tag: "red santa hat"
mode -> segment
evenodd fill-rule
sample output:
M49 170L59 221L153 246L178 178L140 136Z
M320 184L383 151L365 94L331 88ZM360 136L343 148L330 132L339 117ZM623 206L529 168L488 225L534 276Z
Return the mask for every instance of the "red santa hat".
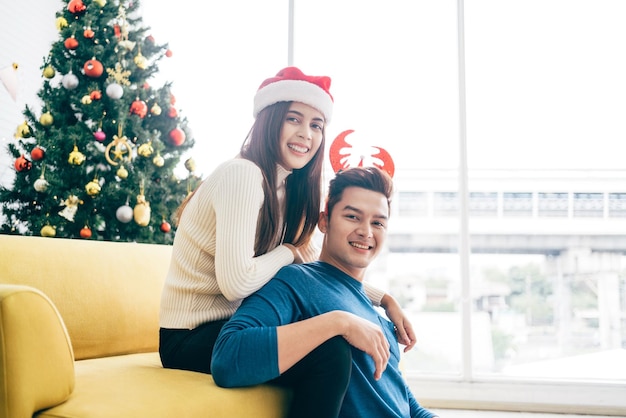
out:
M333 107L333 98L329 91L331 80L328 76L311 76L305 75L302 71L295 67L288 67L279 71L276 76L265 80L260 86L254 98L253 115L256 118L261 110L276 103L286 101L297 101L308 105L320 111L324 116L326 122L328 123L331 119Z

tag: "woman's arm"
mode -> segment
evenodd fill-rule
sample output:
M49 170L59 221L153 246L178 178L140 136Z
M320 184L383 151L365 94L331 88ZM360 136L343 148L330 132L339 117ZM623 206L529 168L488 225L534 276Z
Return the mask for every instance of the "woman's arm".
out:
M395 298L388 294L385 294L381 301L381 305L385 310L387 317L393 322L395 326L396 335L400 344L405 345L404 352L406 352L413 348L416 343L416 337L411 323L408 318L404 313L401 307Z
M259 168L252 162L240 158L225 168L220 178L216 180L213 191L209 196L214 200L211 204L215 211L215 266L216 278L221 291L230 301L242 299L259 289L271 279L279 269L293 261L293 253L285 246L281 245L261 256L254 256L259 210L264 200L264 194L262 186L262 175Z
M400 344L405 345L404 352L406 352L413 348L416 342L416 337L410 321L395 298L379 289L364 281L364 289L366 294L374 306L381 306L385 311L388 318L394 323L396 331L396 335Z

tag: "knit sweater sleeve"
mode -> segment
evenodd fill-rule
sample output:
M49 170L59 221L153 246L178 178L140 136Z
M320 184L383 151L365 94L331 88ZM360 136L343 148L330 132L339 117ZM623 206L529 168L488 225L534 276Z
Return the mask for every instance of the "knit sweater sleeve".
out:
M293 262L293 253L286 247L281 245L263 255L254 257L254 249L259 211L264 199L262 184L263 178L260 170L254 163L240 158L226 167L216 183L214 196L218 196L213 203L216 219L216 242L215 259L216 277L221 291L228 300L232 301L245 298L266 284L280 268Z
M379 307L381 304L382 299L385 294L385 291L381 290L366 282L363 283L364 290L366 294L374 306Z

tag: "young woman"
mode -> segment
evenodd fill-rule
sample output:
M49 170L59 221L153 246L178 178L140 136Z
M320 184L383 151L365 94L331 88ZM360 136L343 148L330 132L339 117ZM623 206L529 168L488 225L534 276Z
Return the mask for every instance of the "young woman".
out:
M209 373L213 348L220 330L245 298L266 284L280 268L291 263L299 263L316 260L320 252L311 239L317 225L321 201L321 178L324 153L325 127L332 117L333 99L329 91L330 78L323 76L307 76L296 67L287 67L262 83L255 95L253 111L255 122L237 157L219 165L181 206L171 263L163 291L160 316L160 355L164 367L190 370ZM301 370L293 369L295 383L304 381L303 377L315 376L305 391L313 391L325 400L322 404L341 403L349 379L350 367L349 351L329 340L329 345L310 354L312 361ZM395 299L369 286L368 295L374 305L383 306L398 329L399 341L409 349L416 342L413 330ZM308 411L315 416L328 416L326 412ZM293 403L297 407L299 397L295 396Z

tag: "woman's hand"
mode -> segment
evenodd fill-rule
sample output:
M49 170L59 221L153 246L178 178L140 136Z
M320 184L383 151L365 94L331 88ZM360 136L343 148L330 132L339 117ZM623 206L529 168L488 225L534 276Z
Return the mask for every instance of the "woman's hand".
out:
M294 259L293 263L296 264L301 264L304 262L300 253L298 249L298 247L296 247L292 244L288 243L283 243L283 245L290 249L293 253Z
M413 348L416 343L416 337L411 323L404 313L397 300L388 294L385 294L381 301L381 305L385 310L387 316L395 324L396 335L400 344L405 345L404 352L407 352Z

